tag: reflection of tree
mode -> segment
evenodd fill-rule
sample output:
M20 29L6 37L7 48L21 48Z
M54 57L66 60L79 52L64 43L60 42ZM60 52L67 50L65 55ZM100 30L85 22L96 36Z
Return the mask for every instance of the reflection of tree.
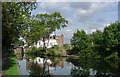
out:
M37 75L41 77L42 76L46 76L51 77L50 72L50 67L54 68L55 66L55 71L58 64L59 66L59 67L63 68L64 66L64 62L63 58L57 57L50 57L46 56L48 57L44 56L40 57L41 56L26 55L26 60L27 58L26 65L27 66L29 67L26 69L30 70L30 75L31 77L35 75ZM40 60L41 61L43 62L39 63L39 62L39 58L37 63L37 60L34 59L37 59L38 57L44 60ZM49 60L53 63L49 63L48 61Z
M76 68L78 67L72 67L71 71L71 75L74 77L82 76L83 77L88 77L90 73L89 70L90 69L80 69L80 67Z
M66 58L60 57L54 57L50 56L52 57L47 57L46 60L47 58L51 60L52 64L52 68L54 65L56 71L56 67L57 65L62 68L64 67L64 62Z
M71 74L72 76L77 75L82 75L89 76L89 72L91 72L88 70L92 68L93 70L90 71L93 72L96 70L96 77L109 76L119 75L120 71L119 70L120 68L118 67L120 67L118 62L109 61L101 60L95 60L81 59L67 59L67 61L71 62L74 66L75 67L71 69Z
M118 72L117 76L118 75L117 77L120 77L120 62L118 62L118 67L117 72L118 70L117 74Z
M61 57L54 57L50 56L52 57L46 57L48 58L53 62L51 63L59 64L60 61L64 59Z
M44 60L43 65L43 67L36 63L32 63L31 67L30 68L30 77L35 77L33 76L37 77L35 76L42 77L53 77L49 74L49 70L47 71L45 70L46 66L45 68L46 62ZM49 69L49 66L48 67Z
M16 54L16 59L19 60L23 60L23 55L21 54Z

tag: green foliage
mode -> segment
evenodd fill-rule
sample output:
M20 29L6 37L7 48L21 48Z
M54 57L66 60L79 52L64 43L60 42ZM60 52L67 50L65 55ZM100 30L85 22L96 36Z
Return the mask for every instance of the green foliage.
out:
M20 40L17 42L20 46L23 46L24 45L24 41Z
M36 8L36 3L34 2L2 2L2 47L3 51L6 51L6 49L9 49L11 45L11 43L17 42L21 32L23 31L22 28L22 27L26 27L27 23L25 23L26 21L30 16L32 10Z
M93 37L93 40L94 44L98 45L102 45L103 41L103 35L101 31L99 30L95 30L97 31L92 33Z
M52 48L48 50L47 53L47 54L51 55L55 55L55 50L56 49Z
M69 58L67 61L73 63L71 64L75 64L73 65L76 66L71 68L71 73L72 77L76 77L80 76L85 77L89 77L90 75L91 70L90 70L92 67L92 71L94 74L96 70L97 72L95 75L95 76L100 77L109 76L107 77L111 76L115 76L114 75L118 76L120 75L116 73L119 73L119 67L120 63L118 62L111 61L105 60L101 60L91 59L93 60L87 59L80 59L82 58L78 59Z
M42 14L38 14L34 16L34 14L28 22L30 22L27 28L23 28L24 30L22 33L22 37L26 39L27 43L33 44L32 43L36 42L42 38L43 38L43 42L45 42L45 39L48 38L51 33L57 29L58 30L67 26L65 25L69 22L63 18L60 14L61 13L56 12L52 14L46 14L48 13ZM45 43L44 46L45 48Z
M108 56L112 54L115 54L113 53L117 51L118 53L119 58L120 56L120 51L119 53L120 49L119 50L120 42L120 23L118 22L114 22L116 23L113 23L109 26L104 28L103 35L103 42L104 40L103 44L104 43L103 45L105 48L106 53L105 51L106 56Z
M52 49L54 49L58 50L60 48L57 44L56 46L53 46Z
M35 77L35 75L42 77L52 77L49 72L50 71L48 71L44 68L43 67L45 67L46 63L47 62L43 63L43 66L42 68L38 63L31 63L30 70L30 77Z
M90 41L87 34L85 33L85 31L81 30L80 32L78 29L76 33L74 33L72 39L70 40L71 41L71 43L74 46L74 49L76 49L78 52L77 53L79 52L79 54L82 54L85 55L87 53L86 50L89 47ZM84 54L83 53L84 53Z
M71 48L68 44L64 44L64 46L63 46L65 50L70 50Z
M5 71L5 75L8 75L6 76L11 75L19 75L19 73L17 69L16 61L15 56L13 53L9 58L10 59L8 63L8 64L10 67Z
M88 35L84 33L86 32L77 30L76 34L75 32L71 40L71 44L74 46L72 50L71 51L72 54L76 54L82 56L94 57L101 58L107 58L105 59L112 58L117 58L119 57L120 59L120 47L119 49L120 45L120 23L118 22L114 22L116 23L109 24L111 25L107 27L107 26L105 27L103 32L99 31L101 30L96 30L96 32L91 33L93 34L88 34Z
M36 53L34 52L41 53L45 53L43 52L41 47L39 48L31 47L27 49L30 49L26 52L29 53Z
M111 54L104 59L117 59L118 57L118 53L117 52L113 52L115 53Z
M34 53L36 51L32 50L28 50L27 53Z
M56 46L52 46L54 47L48 49L47 54L53 55L57 55L60 56L64 54L63 49L63 47Z

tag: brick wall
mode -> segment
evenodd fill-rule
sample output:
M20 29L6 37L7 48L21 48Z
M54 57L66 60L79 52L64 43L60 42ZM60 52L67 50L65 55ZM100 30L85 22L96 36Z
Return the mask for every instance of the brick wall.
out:
M64 44L64 36L62 35L60 36L56 36L56 39L58 43L58 46L62 47Z
M62 35L60 36L50 36L49 40L50 39L55 39L57 41L58 45L59 47L60 45L60 47L64 45L64 36Z

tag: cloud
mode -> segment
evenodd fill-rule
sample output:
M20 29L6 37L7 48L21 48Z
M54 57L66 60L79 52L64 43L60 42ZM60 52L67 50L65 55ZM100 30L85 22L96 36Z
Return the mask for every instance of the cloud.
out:
M95 32L97 30L101 30L102 32L107 25L107 27L111 24L100 24L102 25L97 28L90 29L90 33Z
M94 2L55 2L58 0L51 0L53 1L46 0L44 0L49 2L40 2L38 5L37 11L35 10L34 12L37 14L36 12L50 13L54 13L56 10L56 12L60 12L63 17L67 20L68 20L68 25L64 29L58 30L57 29L56 34L60 35L63 34L65 38L64 39L67 43L68 41L72 36L72 35L78 27L79 30L83 29L84 30L88 32L86 33L90 33L92 32L96 29L103 30L105 26L104 25L104 24L109 23L110 23L110 18L112 22L112 20L115 20L109 16L114 16L115 18L116 12L117 11L110 11L106 10L109 9L107 8L114 9L110 7L116 7L116 4L109 2L105 3L107 2L100 2L102 3Z
M73 16L75 20L77 20L79 22L85 23L84 22L91 19L92 18L94 17L92 16L99 15L99 12L103 9L105 9L111 6L112 3L108 2L100 2L102 3L98 2L100 3L96 2L55 2L58 0L53 0L49 2L40 2L39 5L40 10L39 8L39 10L48 12L49 13L54 13L56 10L56 12L60 12L62 16L67 18L69 16L73 17L71 16Z
M68 31L72 31L70 30L65 30Z
M70 7L72 8L81 9L79 8L85 9L89 9L91 4L91 2L70 2Z
M107 2L108 3L93 3L91 4L89 9L78 9L74 14L74 18L78 20L79 22L83 23L90 20L92 18L97 14L99 15L99 13L103 8L107 8L110 7L111 3Z
M95 30L97 29L92 29L90 33L97 31Z
M70 11L69 3L59 2L41 2L39 5L41 11L45 11L49 13L59 12L63 15L66 16L66 15L68 11L69 9Z
M119 0L37 0L37 2L119 2Z

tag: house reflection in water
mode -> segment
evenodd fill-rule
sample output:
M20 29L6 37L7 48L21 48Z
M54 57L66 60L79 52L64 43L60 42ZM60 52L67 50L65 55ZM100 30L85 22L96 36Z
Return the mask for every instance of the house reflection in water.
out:
M42 68L44 63L46 66L46 64L51 65L52 63L49 58L47 61L47 59L39 57L38 57L34 59L34 63L38 63L37 64L41 65Z
M56 67L61 67L63 70L64 64L64 60L62 60L57 63L52 62L50 59L40 58L42 57L37 57L33 60L32 58L27 59L26 62L26 68L28 71L33 63L35 64L36 63L40 65L40 67L42 67L43 69L43 67L47 68L48 66L48 69L52 69L56 70Z
M89 77L95 75L93 76L98 76L102 77L106 75L109 77L112 76L116 77L120 77L120 62L114 62L106 60L94 60L94 63L93 60L87 59L81 59L81 58L79 59L58 57L48 57L47 55L47 58L37 57L34 55L29 55L25 54L25 57L23 57L24 55L23 56L20 54L17 54L16 56L18 64L19 62L21 73L22 71L22 75L31 75L30 77L34 76L35 75L47 75L49 77L48 75L69 75L74 77L79 76L85 76ZM103 68L105 69L101 69L101 67ZM22 60L20 59L23 58ZM46 57L45 55L44 57ZM50 59L47 59L48 58Z

